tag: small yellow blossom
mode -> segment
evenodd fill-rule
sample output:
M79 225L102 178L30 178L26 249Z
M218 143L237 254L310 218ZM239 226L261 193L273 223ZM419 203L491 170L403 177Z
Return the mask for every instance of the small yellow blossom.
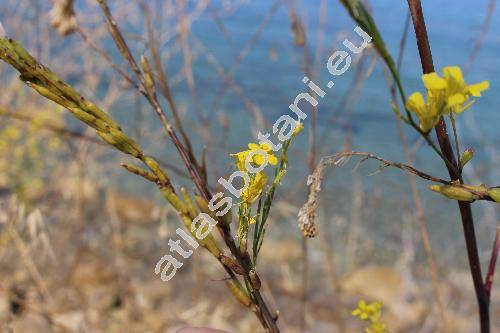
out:
M450 115L451 112L458 114L466 110L474 103L475 99L469 100L473 97L480 97L482 92L489 88L489 81L484 81L469 85L465 83L461 70L457 65L443 68L443 78L436 73L423 74L422 79L427 92L427 100L425 100L422 94L418 92L413 93L408 99L406 105L407 109L415 113L419 119L422 131L427 132L431 130L437 123L442 115Z
M255 224L256 222L256 221L255 217L251 217L249 220L249 224Z
M439 110L436 104L430 99L427 101L425 101L423 95L419 92L414 92L408 99L406 106L409 110L415 113L419 119L420 123L420 127L422 131L427 132L431 130L435 126L439 119L440 115Z
M255 143L248 143L248 148L252 151L256 152L260 150L264 151L267 155L268 163L272 165L276 165L278 161L278 160L275 155L274 155L270 145L266 143L257 144ZM253 161L257 166L261 166L265 162L265 158L261 155L263 154L256 153L253 156Z
M474 84L469 85L465 83L461 69L457 66L451 66L443 68L443 76L447 83L447 99L446 101L447 113L451 112L460 113L470 107L474 102L474 100L468 101L470 97L480 97L482 92L489 88L489 81L484 81Z
M304 126L302 122L298 121L297 121L293 131L293 135L295 136L299 134L304 128Z
M256 175L251 177L249 186L242 193L242 201L245 203L251 203L255 201L259 196L262 192L263 189L267 183L268 179L267 175L263 171L255 174Z
M352 316L358 317L364 321L368 322L368 326L364 330L365 333L387 333L388 331L385 325L380 321L382 308L382 302L374 302L367 304L364 300L360 300L356 309L352 311Z
M259 144L253 143L249 143L248 146L249 149L230 155L235 158L235 164L238 170L243 171L248 171L245 164L247 159L255 166L258 167L262 166L266 161L266 159L260 151L266 152L267 156L267 162L272 165L276 165L278 161L277 157L273 153L272 149L268 144L264 143Z
M368 333L387 333L388 331L385 325L386 324L384 324L380 322L371 322L369 326L365 328L365 332Z

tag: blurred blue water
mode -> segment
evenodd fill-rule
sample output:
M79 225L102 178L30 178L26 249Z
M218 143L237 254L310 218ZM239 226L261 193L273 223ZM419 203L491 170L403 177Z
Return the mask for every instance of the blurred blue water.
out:
M303 50L293 45L290 30L289 10L282 4L269 22L252 49L237 68L234 77L251 101L260 107L270 122L288 111L288 106L296 95L304 90L302 61ZM491 87L478 102L459 119L458 126L463 146L472 146L476 151L474 164L479 173L468 172L469 182L497 184L500 178L498 152L500 141L500 113L497 106L500 101L500 34L500 13L498 9L492 16L491 25L479 53L466 76L468 82L490 80ZM488 1L462 1L422 0L436 69L452 65L465 67L487 14ZM389 105L390 96L380 61L366 81L356 102L348 104L352 109L351 126L353 133L351 146L353 150L374 152L390 159L404 161L395 119ZM363 218L365 223L375 223L382 240L400 231L402 198L409 197L406 177L398 171L386 171L378 177L362 177L367 201L369 196L380 191L381 204L370 209L369 201L362 204L371 212ZM445 253L451 249L445 245L452 239L460 239L460 227L454 204L424 189L426 182L419 182L424 204L433 234L447 237L436 246ZM355 25L337 1L326 1L328 7L324 34L320 76L315 81L324 88L330 77L325 66L329 53L339 46L346 36L351 36ZM221 19L231 36L231 41L238 50L242 49L255 32L274 2L259 0L249 2L230 16ZM407 12L407 1L382 0L371 1L373 14L392 55L397 55ZM257 134L258 127L249 129L248 113L238 95L229 90L218 109L232 115L232 124L236 129L228 141L229 148L235 151ZM230 69L236 55L210 16L193 25L193 32L226 69ZM348 72L335 80L335 86L320 103L318 110L319 133L339 129L339 123L331 124L329 120L334 112L338 112L342 97L350 87L357 67L353 65ZM353 176L342 170L341 175L328 180L326 199L329 203L325 214L349 214ZM421 90L421 67L413 31L410 29L401 74L407 95L416 90ZM216 93L223 84L208 64L195 66L195 74L201 85L199 91L202 101L210 106ZM312 58L318 46L317 37L321 0L303 1L298 10L304 10ZM423 144L415 158L415 165L438 176L447 177L443 163ZM342 130L322 147L322 155L335 153L341 149L347 132ZM295 159L288 179L303 179L308 174L306 163L298 166ZM303 159L307 151L307 135L295 147L299 158ZM494 225L486 224L480 228L486 244L490 241L488 236ZM418 136L410 129L404 128L411 144ZM188 99L189 95L184 87L176 91ZM377 168L372 164L370 169L362 171L364 175ZM479 217L483 206L474 205ZM274 61L269 54L273 52L277 55ZM293 184L292 180L286 180L285 185Z
M303 75L302 60L302 49L293 46L290 33L289 10L283 4L273 16L252 49L237 68L234 76L236 81L244 90L251 101L261 108L270 121L287 111L287 107L296 95L305 89L301 81ZM450 65L465 65L486 16L488 1L443 1L423 1L435 65L437 69ZM500 144L500 115L494 104L500 98L497 92L500 86L500 37L498 33L500 26L497 12L493 16L489 32L483 42L481 50L466 77L467 82L489 79L492 87L458 123L465 145L483 145L466 125L472 116L479 124L479 133L493 145ZM364 85L360 98L354 108L352 122L355 132L354 147L391 154L401 151L393 116L388 103L389 95L380 63ZM257 30L257 26L267 14L274 2L261 0L247 3L232 15L222 20L237 49L241 49ZM323 41L323 54L320 78L315 81L324 87L330 78L324 64L332 48L340 47L346 33L351 35L355 25L346 14L344 8L334 1L327 1L327 15ZM406 1L372 1L372 10L391 53L396 56L407 12ZM194 33L228 70L234 59L235 54L212 19L208 18L197 21L193 28ZM324 130L332 130L326 126L332 113L338 110L339 100L349 87L356 69L354 65L347 73L335 81L335 86L320 103L318 114L320 127ZM408 94L416 90L421 90L421 69L415 40L410 30L402 71L403 83ZM313 54L317 47L318 19L321 0L303 2L297 9L305 11L310 48ZM210 103L222 82L207 65L195 66L195 75L200 82L209 83L213 89L199 89L203 101ZM243 101L230 91L220 106L223 111L236 112L242 110ZM270 60L270 50L277 53L277 61ZM487 158L478 146L478 158ZM412 131L406 131L411 138L416 138Z

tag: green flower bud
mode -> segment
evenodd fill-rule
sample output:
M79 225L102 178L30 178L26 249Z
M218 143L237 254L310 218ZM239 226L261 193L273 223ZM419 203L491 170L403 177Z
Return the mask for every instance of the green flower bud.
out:
M488 194L495 202L500 203L500 188L492 188L488 190Z
M460 165L462 168L472 159L474 155L474 150L471 148L467 148L463 153L460 159Z
M478 199L478 196L472 193L468 190L464 188L456 186L444 185L432 185L428 187L433 191L437 192L451 199L462 201L468 201L470 202Z

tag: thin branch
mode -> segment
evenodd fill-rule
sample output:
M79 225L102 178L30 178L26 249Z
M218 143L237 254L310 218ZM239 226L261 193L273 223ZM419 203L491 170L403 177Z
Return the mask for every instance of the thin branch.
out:
M496 263L500 248L500 225L498 228L497 226L496 234L492 249L488 270L485 281L485 286L486 292L490 297L492 287L495 269Z
M473 217L470 203L462 201L458 201L464 232L470 269L473 281L479 309L481 333L490 333L489 305L490 300L483 283L481 268L478 252L477 243L474 227ZM419 52L423 71L424 74L434 72L434 66L421 5L420 0L408 0L408 3L412 17ZM450 161L454 168L447 164L447 168L450 176L453 181L457 180L463 183L462 175L459 170L457 161L455 160L450 140L443 117L441 117L435 129L442 154L445 156L446 160Z

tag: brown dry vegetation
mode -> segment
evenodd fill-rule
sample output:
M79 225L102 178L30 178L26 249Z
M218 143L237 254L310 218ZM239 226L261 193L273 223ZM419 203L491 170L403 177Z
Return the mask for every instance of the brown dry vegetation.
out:
M239 333L263 331L256 318L231 297L223 282L224 272L205 251L198 250L170 282L164 284L153 272L155 262L167 251L166 242L180 224L175 211L166 206L145 182L124 180L132 177L118 168L123 158L111 152L88 130L65 118L55 105L35 96L2 63L1 67L0 132L12 127L22 133L21 137L8 137L8 154L0 158L0 332L26 333L79 332L174 332L184 326L207 326ZM326 171L325 178L347 177L350 185L336 189L326 180L318 205L320 237L304 242L297 224L297 213L306 199L306 172L299 178L291 179L277 195L269 231L259 262L264 294L272 310L279 310L279 326L283 332L319 332L362 332L361 324L349 314L360 298L384 302L384 321L391 332L477 332L477 311L473 286L464 258L466 254L462 239L441 240L433 237L442 310L436 306L435 290L420 238L418 216L410 193L401 185L408 178L380 178L393 192L404 192L399 202L380 203L384 198L383 190L363 184L365 177L345 170ZM73 77L77 87L125 122L128 130L162 160L167 169L182 182L186 174L155 122L151 112L134 89L112 70L92 45L110 49L107 31L95 1L84 1L88 12L77 14L80 29L66 39L57 35L49 24L51 1L20 1L17 8L9 2L0 2L1 17L4 27L63 78ZM205 144L211 180L227 172L228 166L217 162L232 149L230 138L241 136L238 116L216 109L219 100L215 97L214 118L203 113L197 100L202 84L197 84L192 72L198 61L210 67L241 104L250 128L262 128L266 121L251 96L233 77L231 66L219 63L203 40L189 33L189 28L203 13L219 24L219 33L226 34L229 47L235 48L221 20L246 5L237 1L219 7L206 0L184 9L177 1L151 1L160 44L166 46L161 55L165 64L179 54L183 65L169 68L169 79L173 87L181 86L194 102L189 105L178 103L182 122L195 137L196 150ZM304 170L312 170L323 154L351 149L353 132L333 130L316 135L313 119L310 131L318 140L305 140L290 154ZM117 20L131 24L126 34L138 52L144 52L147 34L138 2L131 1L115 6ZM300 49L293 54L303 65L305 74L319 70L307 49L300 11L288 2L279 3L290 16L291 37L285 36ZM266 33L266 23L277 11L275 2L252 28L254 32L244 48L235 50L234 71L261 35ZM338 113L332 115L329 123L350 129L357 96L343 96ZM358 61L354 70L368 74L353 81L351 92L357 90L370 75L376 56L373 50ZM499 211L481 206L480 234L488 237ZM500 293L493 291L491 301L492 333L500 329ZM377 223L395 217L397 227L374 236ZM381 208L397 207L397 213L374 217ZM434 212L424 212L429 224L442 216ZM482 259L489 260L490 238L484 237L489 243L483 247ZM102 83L96 73L104 73L109 79L102 95ZM493 166L480 166L474 172L485 176ZM309 33L316 38L322 38L321 16L318 30ZM319 59L325 57L326 49L313 51ZM24 161L41 163L12 163L17 155ZM416 142L409 155L419 149L421 142ZM269 62L278 56L272 47ZM323 144L335 141L335 149ZM304 260L308 267L304 284Z

